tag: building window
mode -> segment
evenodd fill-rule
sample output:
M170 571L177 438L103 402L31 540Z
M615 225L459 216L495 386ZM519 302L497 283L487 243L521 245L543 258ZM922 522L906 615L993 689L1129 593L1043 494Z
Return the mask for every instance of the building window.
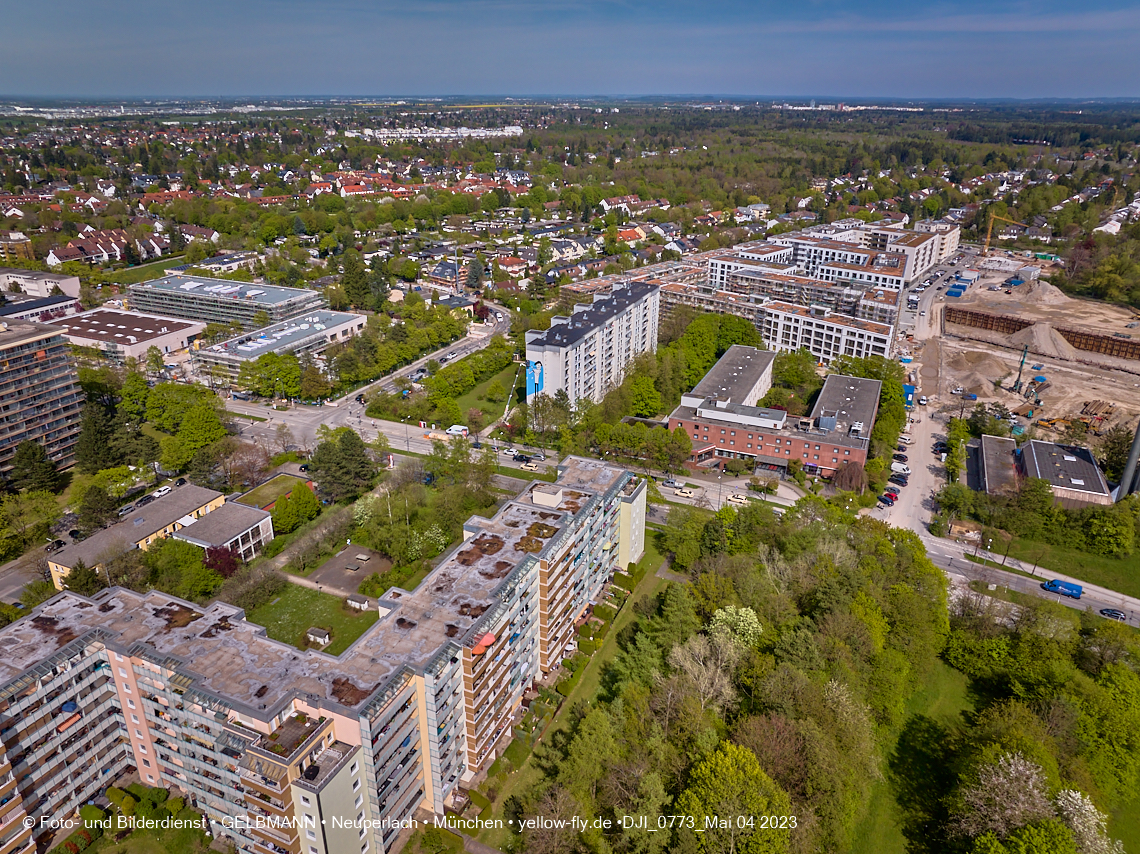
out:
M815 455L813 455L813 459L817 460L819 459L819 455L817 454Z
M355 792L359 790L361 784L359 779L353 781L353 783L352 790Z
M814 448L816 451L820 450L820 446L818 445L817 444Z
M358 808L362 805L363 799L362 795L358 794L354 802L354 807Z
M139 743L138 748L140 752L141 753L145 754L147 753L147 749L145 745Z
M121 667L118 668L119 674L122 678L127 678L127 673L125 669Z
M316 835L314 831L310 829L306 829L306 834L307 838L311 840L316 840Z
M143 766L149 768L151 767L149 760L143 758L142 762Z
M131 714L131 718L133 723L137 724L139 723L139 719L137 715Z
M148 782L153 783L155 782L153 775L148 774L147 777Z
M350 774L354 775L358 772L359 768L358 762L354 762L350 768Z
M132 693L130 686L125 683L123 683L123 688L124 692L128 694Z
M135 731L135 737L138 739L142 739L143 737L141 733L137 728Z
M301 801L303 806L311 806L311 801L308 796L301 795Z
M133 701L134 700L132 700L128 698L127 703L128 707L132 709L135 709L136 707Z
M849 456L850 455L850 451L849 450L845 450L844 453L845 456Z

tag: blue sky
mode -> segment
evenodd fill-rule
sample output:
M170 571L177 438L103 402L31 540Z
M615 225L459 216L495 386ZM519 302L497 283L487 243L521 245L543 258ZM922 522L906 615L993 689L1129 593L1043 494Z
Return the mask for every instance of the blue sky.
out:
M778 3L765 0L408 0L194 0L180 3L131 0L32 2L10 1L4 14L5 33L0 42L0 91L7 95L101 97L167 95L240 96L244 95L711 94L750 96L962 98L1140 97L1140 4L1120 2L904 2L900 0L792 0Z

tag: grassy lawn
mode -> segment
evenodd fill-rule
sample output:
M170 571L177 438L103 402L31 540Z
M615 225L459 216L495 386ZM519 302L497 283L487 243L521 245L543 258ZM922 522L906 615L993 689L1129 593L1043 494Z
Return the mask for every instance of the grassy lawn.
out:
M294 487L302 483L298 478L288 475L278 475L240 498L238 502L246 505L262 508L274 502L283 495L292 491Z
M376 611L361 613L349 611L339 597L290 583L277 599L250 612L247 616L251 622L264 626L271 638L306 649L305 633L309 627L320 627L330 631L332 639L324 651L337 656L342 652L379 618Z
M635 589L610 628L602 645L591 658L580 682L563 703L544 738L548 743L556 732L567 728L570 710L579 699L592 700L597 693L605 663L614 657L618 649L617 637L621 630L635 618L633 603L643 595L654 596L670 582L657 576L656 572L664 560L647 538L645 552L639 566L646 568L645 576ZM522 767L508 777L492 806L497 817L502 817L502 805L509 796L541 783L542 773L532 752ZM479 841L503 849L512 831L508 828L500 829L490 828L478 834Z
M1085 552L1028 540L1014 539L1011 544L1009 555L1031 566L1036 562L1038 566L1037 576L1046 576L1050 570L1131 596L1140 596L1140 561L1134 556L1123 559L1105 557Z
M483 398L492 384L501 382L506 388L511 389L515 381L516 372L525 379L525 374L519 371L519 365L512 363L497 374L478 384L468 392L455 399L461 411L466 417L467 411L472 408L479 408L486 414L488 423L495 422L502 418L503 412L506 402L493 403Z
M111 281L122 284L133 284L162 277L168 268L184 264L182 255L170 257L164 258L162 260L117 271L113 273L108 277Z
M136 830L119 842L113 842L114 831L108 831L106 836L101 837L87 850L99 854L205 854L209 849L211 839L207 838L202 831L196 828L180 828L165 830ZM184 819L200 819L201 815L191 810L184 810L177 818Z
M905 854L908 847L901 828L903 817L896 801L895 785L888 774L872 783L868 811L862 822L856 827L851 854ZM962 713L971 710L973 706L968 694L968 680L964 674L939 661L923 686L910 700L907 707L907 723L923 718L945 726L952 726L960 720ZM899 745L892 745L888 752L893 753Z
M1135 851L1140 850L1140 792L1130 803L1120 806L1110 817L1108 828L1109 834L1113 839L1119 839L1123 844L1125 851Z

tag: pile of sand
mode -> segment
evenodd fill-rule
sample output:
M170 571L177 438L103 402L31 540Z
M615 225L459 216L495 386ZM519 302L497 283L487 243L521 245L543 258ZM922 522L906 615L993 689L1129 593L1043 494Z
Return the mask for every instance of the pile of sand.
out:
M976 350L959 353L948 364L956 371L991 377L991 382L1001 377L1009 372L1009 368L991 354Z
M1000 379L1004 371L990 376L977 372L971 372L956 378L957 383L962 386L965 392L977 394L981 396L992 395L994 381Z
M1046 357L1074 361L1079 358L1078 351L1068 342L1048 323L1039 322L1022 330L1010 337L1010 343L1018 347L1027 345L1030 352Z
M1032 305L1044 305L1059 306L1069 303L1070 299L1057 287L1047 282L1039 281L1030 285L1031 289L1022 296L1020 301Z

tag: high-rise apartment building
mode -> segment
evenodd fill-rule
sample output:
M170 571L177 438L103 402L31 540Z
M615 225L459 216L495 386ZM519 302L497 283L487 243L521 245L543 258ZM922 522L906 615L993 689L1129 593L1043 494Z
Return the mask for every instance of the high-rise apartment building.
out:
M74 449L78 436L84 397L77 383L76 369L70 360L67 341L59 328L35 322L10 319L0 322L0 472L9 469L17 447L23 441L32 440L41 444L51 459L62 466L70 465L74 459Z
M615 282L611 293L603 298L596 297L591 305L576 305L572 315L554 317L548 330L526 332L527 384L528 399L541 392L551 396L563 389L573 403L584 398L598 402L609 390L622 382L628 363L640 353L656 351L660 304L660 286L656 283L640 281L625 283Z
M65 591L0 632L0 798L0 854L29 850L22 819L64 818L125 770L135 769L144 784L177 787L211 821L211 830L250 854L350 854L389 851L405 821L422 807L441 817L460 787L489 765L511 739L512 718L533 681L557 667L575 637L574 624L624 561L642 556L646 488L644 480L599 461L568 457L555 483L534 482L489 518L472 517L464 526L464 539L414 591L391 589L379 602L380 620L338 657L272 640L237 607L218 602L203 608L155 591L143 595L115 587L89 599Z

